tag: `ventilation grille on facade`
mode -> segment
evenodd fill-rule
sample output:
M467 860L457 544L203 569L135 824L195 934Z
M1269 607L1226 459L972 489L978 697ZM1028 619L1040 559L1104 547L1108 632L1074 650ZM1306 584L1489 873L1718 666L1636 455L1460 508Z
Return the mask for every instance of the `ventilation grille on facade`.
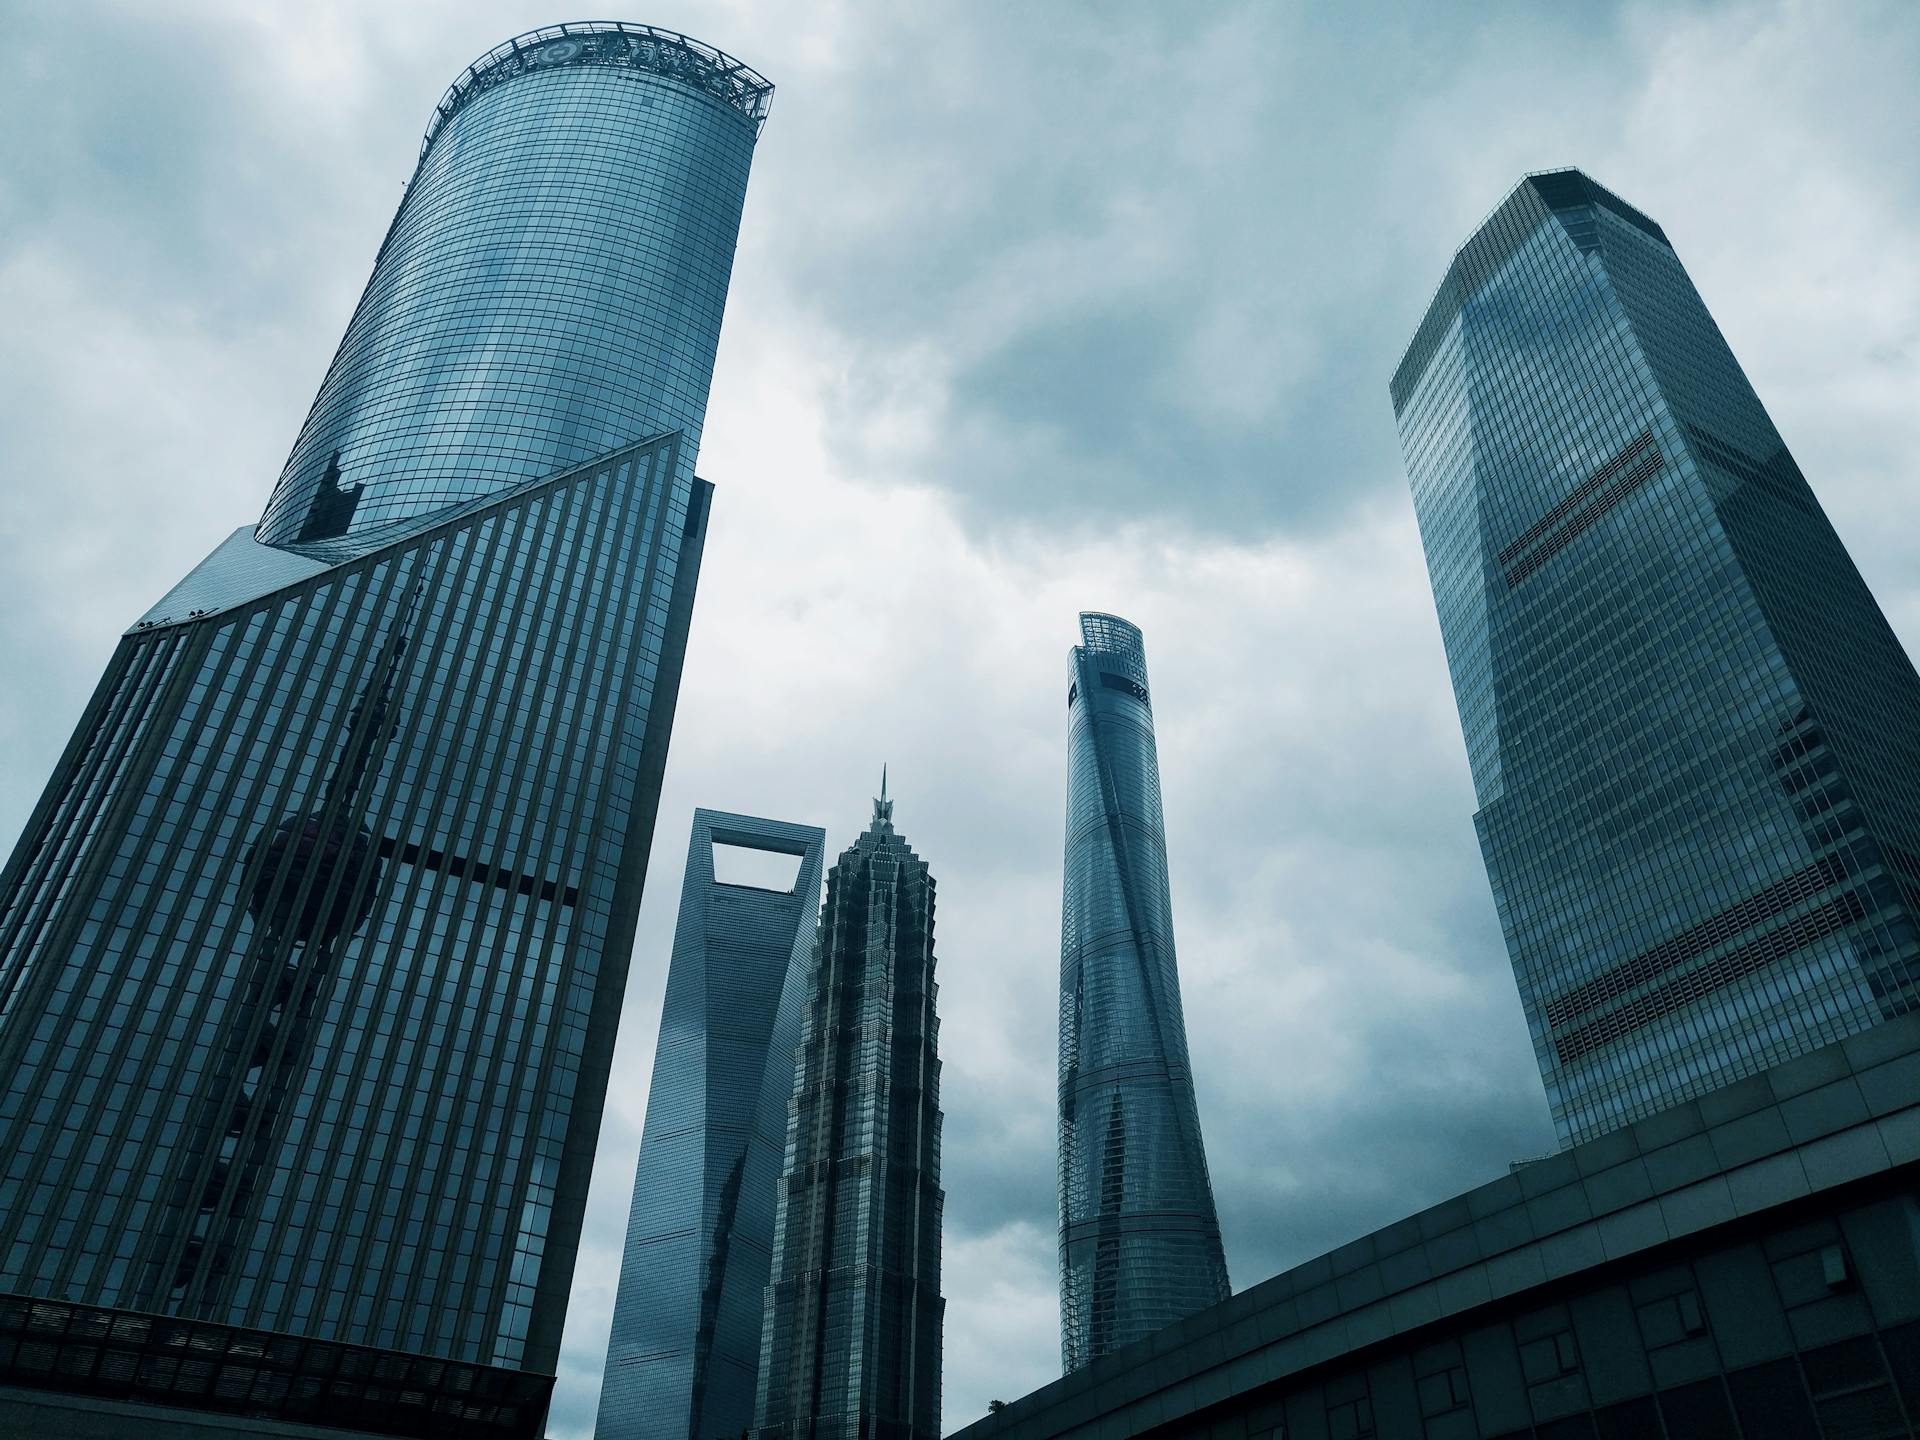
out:
M1549 1025L1557 1028L1698 955L1848 878L1845 865L1836 857L1826 857L1766 888L1593 979L1548 1002L1544 1014Z
M1599 224L1596 212L1591 206L1579 206L1566 209L1556 209L1555 214L1569 238L1581 252L1591 252L1599 249Z
M1661 227L1649 217L1576 168L1529 175L1526 182L1537 192L1548 207L1557 212L1579 207L1597 205L1608 210L1663 245L1669 244Z
M1867 910L1856 892L1850 890L1832 901L1647 992L1626 1005L1554 1037L1555 1053L1562 1064L1570 1062L1660 1017L1682 1008L1705 995L1866 918Z
M1570 494L1559 501L1498 554L1509 591L1535 572L1617 504L1661 471L1664 459L1650 430L1643 430L1630 444L1600 467Z
M1128 677L1105 671L1099 672L1102 687L1118 690L1131 696L1143 704L1149 704L1149 693L1145 686Z
M378 853L383 858L483 885L491 885L512 893L535 896L546 903L556 902L571 907L579 905L578 887L527 874L518 873L505 866L493 865L464 856L384 837L378 843Z

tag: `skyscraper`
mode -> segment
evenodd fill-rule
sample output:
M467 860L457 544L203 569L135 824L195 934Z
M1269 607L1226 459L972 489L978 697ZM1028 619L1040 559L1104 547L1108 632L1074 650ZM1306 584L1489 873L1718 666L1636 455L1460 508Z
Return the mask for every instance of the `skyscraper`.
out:
M773 87L741 62L683 36L645 26L594 23L547 27L508 41L471 64L437 104L402 204L381 244L374 270L262 517L255 537L269 545L341 535L360 545L448 506L561 471L637 439L678 430L687 468L696 455L752 155Z
M734 1440L752 1424L764 1305L801 1015L817 927L824 832L815 828L701 809L694 816L595 1434L597 1440ZM716 849L769 851L796 857L791 889L760 888L717 879Z
M1527 177L1459 251L1390 385L1479 803L1476 827L1561 1142L1581 1141L1915 1008L1920 988L1920 681L1659 226L1577 170Z
M0 882L0 1286L0 1332L24 1326L36 1344L0 1347L0 1379L121 1400L182 1404L403 1433L536 1435L550 1390L701 556L710 487L693 477L694 453L750 158L770 87L732 59L664 31L594 24L535 31L476 60L442 101L347 335L257 530L237 532L125 634Z
M871 823L830 870L811 971L789 1109L771 1283L767 1290L754 1434L762 1440L936 1440L940 1433L942 1334L939 1062L933 941L935 885L927 866L895 831L884 779Z
M1221 1300L1231 1294L1191 1077L1174 945L1164 830L1150 694L1141 630L1117 616L1085 612L1070 664L1067 823L1062 918L1059 1071L1059 1173L1062 1360L1067 1372Z

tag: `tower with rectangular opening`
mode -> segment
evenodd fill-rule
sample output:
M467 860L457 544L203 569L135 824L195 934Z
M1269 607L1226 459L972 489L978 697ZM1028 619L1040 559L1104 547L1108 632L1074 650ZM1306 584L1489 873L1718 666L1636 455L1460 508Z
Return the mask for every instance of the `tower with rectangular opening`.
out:
M824 835L819 828L700 809L694 815L595 1433L599 1440L735 1440L751 1423L761 1347L761 1325L801 1010L817 922ZM750 863L758 857L793 860L786 871ZM718 877L732 872L754 883L731 883Z

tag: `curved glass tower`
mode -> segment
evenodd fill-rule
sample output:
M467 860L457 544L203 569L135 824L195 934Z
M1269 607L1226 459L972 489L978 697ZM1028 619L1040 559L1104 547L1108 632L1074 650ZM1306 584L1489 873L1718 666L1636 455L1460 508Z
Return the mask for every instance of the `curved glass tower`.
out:
M677 429L689 466L697 450L754 145L771 100L771 85L740 62L685 37L639 25L595 24L552 27L506 42L472 64L440 102L369 281L256 531L263 543L377 536L383 528L583 462L620 445Z
M1192 1086L1175 955L1156 749L1142 632L1116 616L1086 612L1080 617L1083 643L1072 650L1069 693L1069 781L1061 946L1059 1184L1063 1367L1069 1372L1229 1296L1230 1289Z
M1553 1115L1563 1144L1588 1139L1920 1007L1920 681L1658 223L1577 170L1528 176L1459 251L1390 385L1479 805L1476 825Z
M0 1313L29 1314L51 1348L0 1345L0 1385L402 1435L538 1437L552 1387L704 543L711 486L693 476L694 451L765 83L724 56L664 31L591 24L524 35L475 62L437 110L413 184L263 522L239 530L127 631L0 880Z

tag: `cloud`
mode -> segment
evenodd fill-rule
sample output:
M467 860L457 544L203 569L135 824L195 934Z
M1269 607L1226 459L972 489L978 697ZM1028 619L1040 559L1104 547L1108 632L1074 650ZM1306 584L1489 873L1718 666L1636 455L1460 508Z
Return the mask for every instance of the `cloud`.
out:
M700 467L719 487L551 1426L573 1440L592 1424L691 809L702 804L824 825L836 850L862 826L881 761L891 764L900 826L937 874L946 1151L946 1423L952 1429L1055 1374L1054 1055L1067 653L1079 608L1113 609L1144 625L1154 683L1184 997L1206 1143L1235 1282L1242 1286L1498 1173L1552 1133L1470 824L1473 797L1384 388L1453 249L1525 170L1578 162L1662 221L1902 636L1920 640L1920 542L1910 456L1920 450L1920 184L1907 157L1920 24L1907 6L1661 5L1463 13L1439 6L788 7L734 2L661 18L748 59L780 86L756 163ZM433 101L465 61L544 16L509 3L254 8L208 1L174 9L74 5L15 17L18 68L0 106L16 145L0 175L0 295L12 322L0 362L0 563L12 583L0 635L10 683L0 698L0 829L18 831L121 629L233 527L256 517L370 266Z
M1404 158L1410 81L1461 83L1441 61L1455 59L1479 114L1533 132L1539 92L1505 84L1502 69L1560 61L1552 47L1578 42L1590 69L1608 52L1608 25L1571 21L1571 32L1543 36L1527 23L1481 30L1423 6L1332 13L1233 5L1209 9L1053 7L1023 19L1017 39L991 10L914 31L897 21L840 58L832 85L803 72L792 105L800 144L831 145L833 184L818 188L816 171L765 182L808 184L808 223L787 263L804 305L835 333L860 339L866 360L827 395L837 464L848 470L906 468L949 491L970 531L1029 525L1059 533L1140 518L1210 536L1333 524L1347 506L1397 484L1393 433L1378 394L1446 257L1430 233L1407 223L1445 176ZM904 66L926 57L909 97L878 114L859 80L877 53ZM886 420L905 380L914 407L939 417L902 445Z

